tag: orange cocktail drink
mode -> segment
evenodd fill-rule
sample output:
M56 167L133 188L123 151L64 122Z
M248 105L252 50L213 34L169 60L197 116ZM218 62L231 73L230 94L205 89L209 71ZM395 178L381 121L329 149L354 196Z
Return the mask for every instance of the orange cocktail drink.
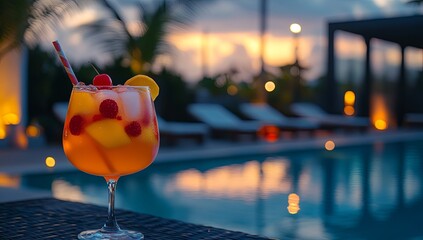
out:
M109 196L108 215L106 223L99 229L83 231L78 235L78 239L92 240L105 239L125 239L139 240L144 238L143 234L137 231L127 230L122 230L117 223L114 212L115 192L118 179L122 176L137 172L149 166L154 160L157 154L159 146L159 133L156 114L153 102L160 90L154 80L144 75L137 75L126 81L124 85L113 86L111 78L106 74L98 74L93 80L93 85L87 85L78 82L74 84L70 98L62 137L64 152L71 163L80 170L90 174L104 177L107 183Z
M159 93L159 87L154 80L145 75L136 75L129 79L122 85L113 86L113 82L109 75L100 73L95 69L97 73L90 86L78 81L58 41L54 41L53 45L73 85L72 92L70 98L62 136L64 152L71 163L80 170L90 174L104 177L107 183L108 195L108 214L106 223L100 229L88 230L79 233L78 239L91 240L139 240L144 239L144 235L138 231L121 229L117 223L114 208L116 187L119 177L137 172L149 166L154 160L157 154L159 146L159 132L154 105L154 101Z
M157 153L159 145L159 138L157 122L154 106L148 87L144 86L110 86L97 88L92 86L75 85L72 91L63 133L63 145L65 153L72 164L80 170L93 175L103 176L107 179L117 179L121 176L137 172L149 166L153 161Z

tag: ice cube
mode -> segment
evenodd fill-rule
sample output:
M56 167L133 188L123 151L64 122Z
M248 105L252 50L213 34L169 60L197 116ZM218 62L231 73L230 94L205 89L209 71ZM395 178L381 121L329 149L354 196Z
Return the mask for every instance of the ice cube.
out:
M136 91L127 91L119 93L119 96L123 110L123 118L129 121L135 121L140 119L141 115L142 108L141 103L141 99L139 93Z
M150 124L152 121L154 113L153 110L153 105L151 97L149 93L147 92L142 92L141 94L142 102L142 106L141 121L142 125L146 126L150 125Z
M95 95L96 98L99 103L100 103L104 100L109 99L111 99L117 102L119 98L118 93L115 92L115 91L107 89L101 89L103 90L99 90Z
M112 89L116 92L119 93L130 90L130 89L122 85L116 85L116 88Z

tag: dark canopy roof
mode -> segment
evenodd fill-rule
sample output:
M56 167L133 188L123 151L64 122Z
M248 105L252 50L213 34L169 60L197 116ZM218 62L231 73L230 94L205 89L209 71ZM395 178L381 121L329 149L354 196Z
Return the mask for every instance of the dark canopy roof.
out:
M406 108L406 76L405 47L413 47L423 49L423 15L418 15L404 16L400 17L380 18L332 22L328 22L328 54L326 94L326 102L327 110L333 113L337 112L338 104L335 74L335 50L334 46L335 38L335 32L339 30L361 35L364 39L366 46L365 66L364 79L359 101L360 105L359 111L359 115L366 116L370 115L371 98L373 77L372 78L371 53L371 44L370 39L375 38L380 39L398 44L401 49L401 62L399 68L399 73L397 84L396 93L395 110L398 126L403 125Z
M369 39L372 38L376 38L396 43L405 47L410 46L423 49L423 15L413 15L411 16L399 17L372 19L350 21L338 22L329 22L329 30L341 30L357 34Z

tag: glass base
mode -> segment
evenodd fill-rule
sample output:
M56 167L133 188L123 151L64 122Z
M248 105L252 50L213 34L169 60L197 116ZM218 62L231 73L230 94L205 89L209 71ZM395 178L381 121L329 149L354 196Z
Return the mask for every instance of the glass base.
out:
M144 239L144 235L140 232L124 230L120 230L116 232L107 232L101 229L97 229L99 230L89 230L81 232L78 236L78 239L89 240L142 240Z

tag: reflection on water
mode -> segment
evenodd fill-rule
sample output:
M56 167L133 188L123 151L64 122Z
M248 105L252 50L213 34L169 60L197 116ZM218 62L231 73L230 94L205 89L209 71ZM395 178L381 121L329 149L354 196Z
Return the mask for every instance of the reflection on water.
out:
M51 185L51 189L53 197L60 199L72 201L75 201L84 202L85 200L84 194L81 191L79 186L76 186L69 183L68 182L61 179L58 179L53 181Z
M195 223L236 230L277 238L312 239L415 239L423 237L423 229L419 227L423 213L423 142L391 143L392 144L377 143L373 145L347 148L337 148L331 151L312 151L278 154L271 156L254 156L246 158L205 160L181 163L155 164L143 172L119 179L116 199L117 207ZM107 201L106 185L103 179L76 171L70 173L22 176L21 186L33 188L51 189L55 197L106 205Z
M190 169L182 171L176 174L174 178L174 182L169 182L165 189L171 194L181 191L187 192L200 193L208 197L215 198L221 198L240 199L246 201L250 201L254 202L257 198L256 193L258 188L260 188L260 193L262 197L266 197L271 194L287 192L290 188L289 179L286 178L286 173L288 161L282 158L277 158L261 163L257 161L250 161L240 164L226 166L215 168L203 173L194 169Z
M2 173L0 173L0 187L7 187L18 188L20 184L20 177L18 176L10 175Z
M289 213L292 214L297 214L299 212L300 208L299 201L300 203L300 198L297 194L293 193L292 193L288 195L288 206L287 208Z

